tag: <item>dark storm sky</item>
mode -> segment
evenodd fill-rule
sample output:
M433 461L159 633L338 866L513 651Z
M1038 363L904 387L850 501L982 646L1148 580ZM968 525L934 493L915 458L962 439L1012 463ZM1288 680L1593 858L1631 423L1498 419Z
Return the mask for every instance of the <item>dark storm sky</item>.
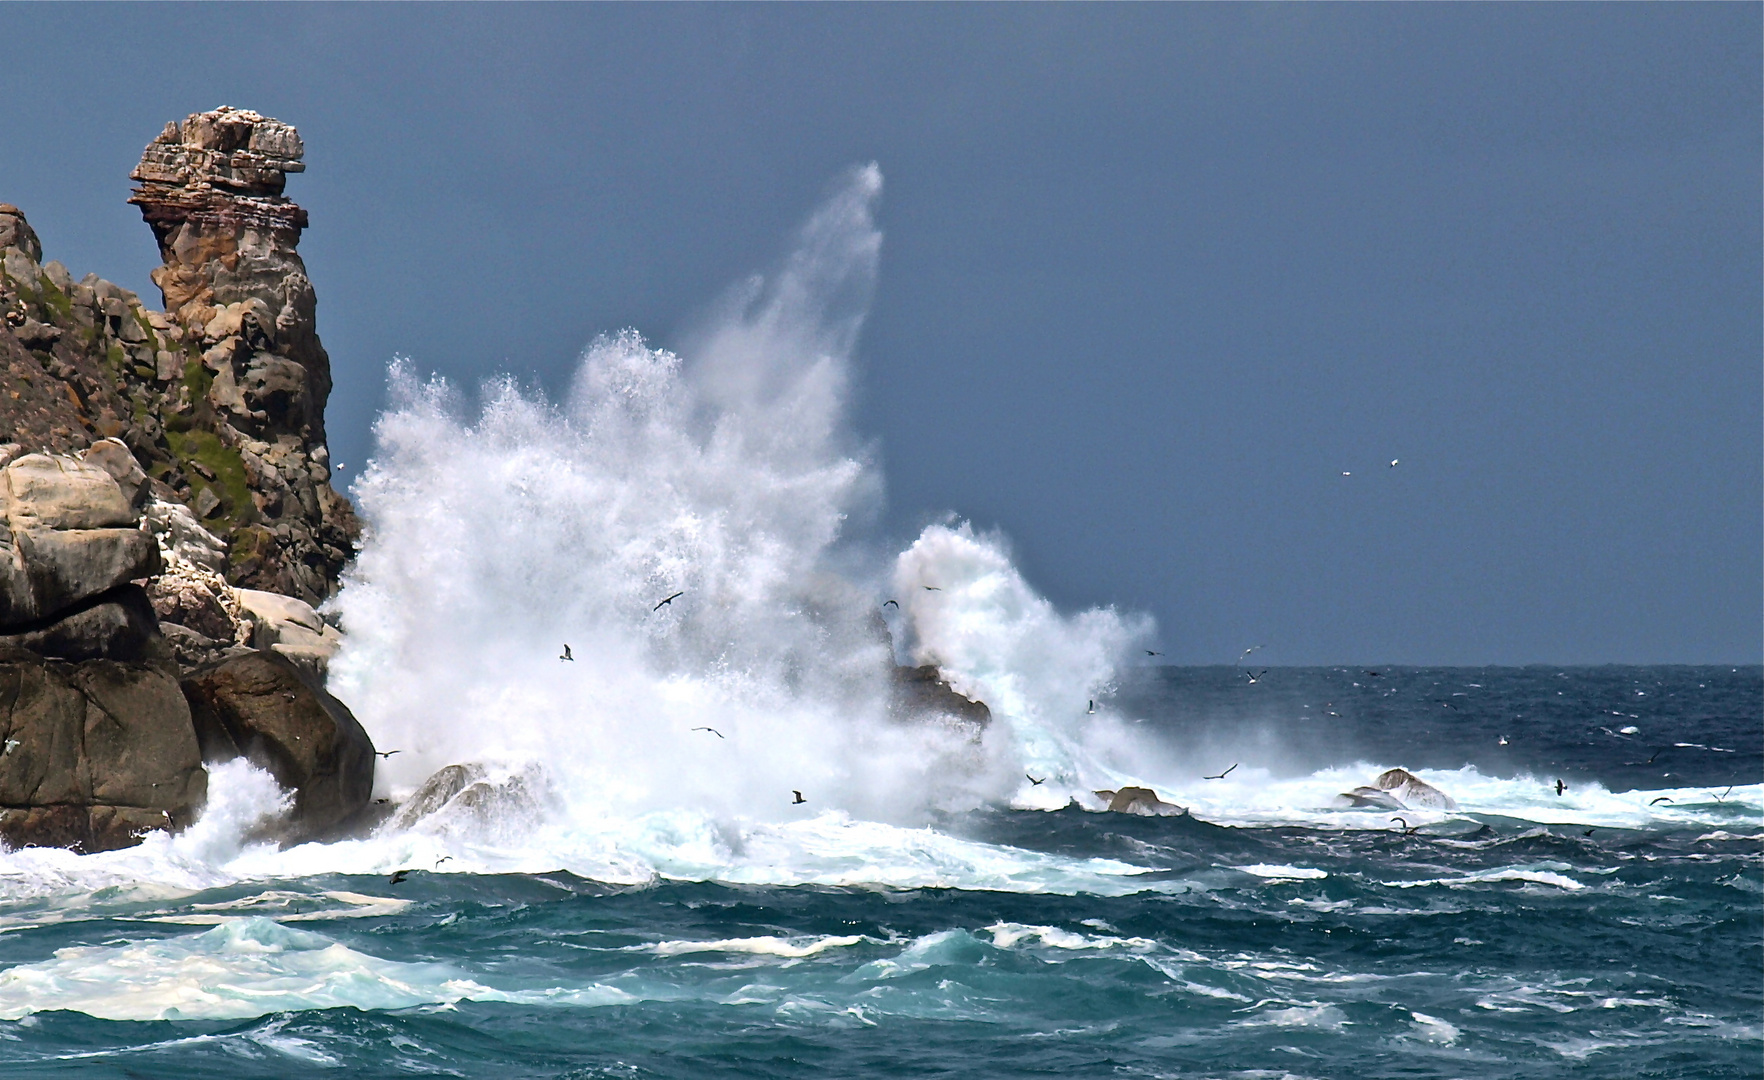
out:
M1758 662L1763 653L1759 5L292 7L0 6L0 199L21 205L55 259L133 287L154 305L152 236L124 200L140 149L168 120L225 102L297 124L310 168L288 190L312 215L303 245L337 382L329 412L334 459L362 462L392 354L469 382L500 368L558 388L593 335L630 325L667 345L734 279L776 260L793 228L846 166L875 159L885 173L883 282L861 347L860 434L876 441L889 488L884 534L900 541L945 509L1007 533L1031 581L1066 608L1108 602L1155 614L1171 662L1224 662L1259 642L1269 663Z

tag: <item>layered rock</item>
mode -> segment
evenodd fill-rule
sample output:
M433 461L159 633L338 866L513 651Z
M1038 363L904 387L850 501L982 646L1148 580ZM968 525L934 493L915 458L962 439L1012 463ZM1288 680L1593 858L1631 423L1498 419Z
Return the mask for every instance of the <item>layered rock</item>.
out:
M352 554L358 528L349 504L330 487L323 412L331 387L330 362L316 332L314 291L296 249L307 213L283 195L287 173L302 171L303 145L294 127L249 111L224 107L171 124L148 146L132 178L141 183L130 200L139 206L157 241L165 264L153 272L172 322L186 344L183 381L190 408L187 429L171 432L170 442L204 461L186 502L229 546L234 584L291 595L316 606L335 591L338 574Z

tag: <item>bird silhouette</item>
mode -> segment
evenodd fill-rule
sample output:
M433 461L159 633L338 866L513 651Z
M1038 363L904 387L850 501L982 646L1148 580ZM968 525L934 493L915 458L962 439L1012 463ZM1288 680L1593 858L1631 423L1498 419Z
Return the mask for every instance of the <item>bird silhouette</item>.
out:
M664 606L670 605L672 601L683 595L683 590L671 595L656 604L652 609L652 613L659 610Z
M1410 827L1405 819L1399 816L1393 816L1391 820L1396 821L1402 825L1405 835L1413 834L1419 826Z
M1252 685L1259 683L1260 679L1267 674L1267 668L1262 671L1254 674L1246 672L1248 679L1248 684Z
M1650 801L1649 805L1652 806L1664 802L1670 803L1674 801L1670 798L1665 796L1660 796Z
M1392 459L1389 463L1388 467L1394 469L1399 463L1399 459Z
M1046 778L1042 778L1038 779L1026 773L1025 776L1033 786L1039 786L1045 783Z
M1164 655L1162 653L1150 650L1145 650L1146 655L1155 657Z
M407 869L396 871L390 878L389 883L393 885L399 884L405 881L410 871Z
M1237 660L1238 664L1254 652L1265 647L1265 645L1257 645L1245 649Z
M1096 710L1094 701L1092 698L1088 703L1087 715L1094 714Z
M401 750L393 750L384 752L376 751L374 752L377 757L387 758L401 752Z
M563 647L563 652L559 657L560 661L575 661L570 647L566 642Z
M802 804L806 802L806 800L801 791L792 789L793 797L794 795L792 805Z
M1644 762L1625 762L1624 764L1632 766L1643 765L1652 765L1657 758L1666 748L1663 747L1658 749Z
M1220 774L1205 776L1201 778L1210 780L1217 779L1223 779L1239 765L1235 763Z
M1556 794L1559 796L1565 792L1566 788L1565 782L1558 778L1555 783Z
M898 609L899 605L898 601L890 599L881 606L885 608L891 606L892 606Z
M940 587L931 586L925 585L927 586L921 586L927 591L943 591Z
M702 731L714 734L720 739L726 738L722 733L713 727L703 726L691 728L692 731Z

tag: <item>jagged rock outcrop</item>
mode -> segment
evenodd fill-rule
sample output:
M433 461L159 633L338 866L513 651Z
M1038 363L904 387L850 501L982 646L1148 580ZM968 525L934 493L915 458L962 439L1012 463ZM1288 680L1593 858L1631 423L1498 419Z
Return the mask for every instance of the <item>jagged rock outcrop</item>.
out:
M188 675L181 685L190 705L203 761L215 764L241 756L272 774L280 786L295 793L291 815L278 825L277 838L289 843L324 837L362 812L370 800L376 758L373 744L346 706L319 688L288 658L273 652L255 651L230 657Z
M190 505L229 546L234 584L291 595L316 605L335 591L337 576L352 553L358 528L349 504L330 487L323 412L331 387L330 362L316 332L316 297L296 248L307 219L305 211L283 195L287 173L302 171L303 145L294 127L249 111L224 107L171 124L147 147L132 177L141 183L131 198L153 230L165 263L152 274L187 348L183 382L191 400L191 427L180 439L192 448L210 433L217 444L201 446L211 460L192 483Z
M936 664L917 667L895 666L892 670L892 688L891 713L904 718L940 715L980 727L990 724L990 708L983 702L970 699L956 691L941 678Z

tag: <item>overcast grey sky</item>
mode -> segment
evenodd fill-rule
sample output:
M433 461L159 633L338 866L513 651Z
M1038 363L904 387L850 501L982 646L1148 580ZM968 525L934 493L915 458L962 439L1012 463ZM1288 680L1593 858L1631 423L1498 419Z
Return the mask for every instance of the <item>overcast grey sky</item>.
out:
M875 159L885 173L883 279L863 343L858 429L878 444L890 496L884 531L903 539L947 509L1008 533L1031 580L1065 607L1110 602L1156 615L1171 662L1222 662L1263 641L1270 663L1755 662L1764 654L1764 340L1761 336L1760 5L776 6L53 6L0 4L0 199L23 207L53 258L126 284L157 305L152 236L124 200L139 151L166 121L225 102L297 124L310 170L288 186L313 220L301 248L319 293L319 327L336 369L329 419L334 458L360 463L393 353L467 382L501 368L559 389L591 337L629 325L669 345L733 279L769 264L844 167Z

